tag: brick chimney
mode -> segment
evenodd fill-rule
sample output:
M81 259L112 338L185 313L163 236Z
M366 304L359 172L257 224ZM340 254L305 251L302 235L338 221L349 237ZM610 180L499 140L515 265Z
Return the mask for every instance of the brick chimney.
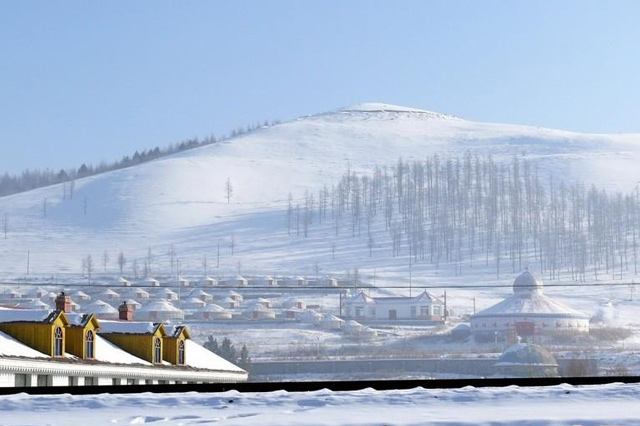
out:
M55 301L56 305L56 309L62 311L66 313L70 313L72 310L72 302L71 297L67 295L63 292L62 292L56 297Z
M118 309L119 313L119 319L123 321L132 321L133 319L133 306L129 305L125 302L123 302L119 307Z

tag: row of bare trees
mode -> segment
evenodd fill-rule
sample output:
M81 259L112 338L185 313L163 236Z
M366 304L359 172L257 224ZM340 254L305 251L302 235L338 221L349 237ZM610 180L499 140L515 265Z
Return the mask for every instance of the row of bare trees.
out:
M296 202L290 193L286 219L289 235L308 237L313 227L327 222L335 235L346 232L355 237L365 237L370 257L388 247L388 256L410 255L411 262L425 262L439 267L443 262L453 264L457 274L479 262L494 268L497 277L506 270L514 273L533 262L551 279L565 278L580 281L622 278L626 272L638 273L638 241L640 237L640 197L637 190L624 193L586 187L579 182L566 184L550 175L541 176L537 167L525 157L515 157L504 163L495 162L491 157L467 153L463 156L444 160L437 155L419 161L405 162L400 158L394 166L376 167L372 173L359 175L348 169L336 185L323 187L316 196L308 191Z

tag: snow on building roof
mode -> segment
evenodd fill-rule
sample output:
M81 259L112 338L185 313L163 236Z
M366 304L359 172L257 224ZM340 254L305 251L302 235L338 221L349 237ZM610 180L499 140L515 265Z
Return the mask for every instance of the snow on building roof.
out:
M337 317L337 316L330 314L325 314L321 322L325 323L328 322L335 322L344 323L346 322L342 319Z
M81 298L90 299L91 297L89 295L82 291L76 291L70 296L77 298Z
M100 320L100 328L99 333L104 334L154 334L161 325L161 323L131 321L122 321Z
M260 303L255 303L250 305L246 308L245 312L267 312L271 311L271 310Z
M177 308L167 301L162 299L157 300L153 300L146 304L137 311L142 312L159 311L174 312L176 311L181 312L181 310Z
M189 294L190 297L205 296L212 296L208 293L207 293L201 289L193 289Z
M429 293L426 290L416 296L412 297L401 296L383 297L370 297L363 294L363 296L368 298L375 302L382 302L405 303L409 304L416 303L424 302L426 301L430 303L443 303L440 299L436 297Z
M522 297L521 294L515 294L506 298L500 302L472 316L474 318L478 318L492 316L510 316L520 314L526 314L532 316L545 316L564 317L581 318L588 319L589 316L572 308L561 302L539 293L534 293L527 297Z
M70 325L75 326L84 326L88 322L91 317L91 314L77 313L66 313L65 316L66 316L68 320Z
M544 285L541 279L533 274L527 269L516 278L513 283L513 289L514 293L519 294L526 295L535 293L542 294L543 289Z
M41 358L49 358L48 356L25 345L18 341L12 337L0 331L0 357L18 357Z
M129 305L134 306L138 308L142 306L141 304L133 299L128 299L125 301L127 305Z
M120 294L108 288L107 289L100 293L100 295L104 295L111 296L119 297L120 295Z
M236 303L238 302L230 297L226 297L221 301L224 303Z
M197 312L226 312L226 309L216 304L208 304L198 309Z
M56 311L37 309L0 309L0 323L15 322L39 322L48 323L54 320L57 316Z
M103 362L119 364L131 364L152 365L152 364L133 355L121 349L117 346L99 335L96 335L94 340L95 348L95 360Z
M83 309L89 313L100 314L117 314L119 311L107 303L101 300L97 300L87 306Z
M241 294L235 291L231 290L230 290L224 294L227 294L225 295L232 296L241 296Z
M45 294L49 293L48 292L47 290L42 287L39 287L39 286L35 288L30 292L29 293L30 295Z
M22 302L18 304L18 308L30 309L34 309L49 310L50 306L47 304L38 299L34 299L36 300L31 300L27 302Z
M244 370L228 361L217 355L190 339L186 339L185 342L185 365L194 368L221 371L227 371L244 372Z

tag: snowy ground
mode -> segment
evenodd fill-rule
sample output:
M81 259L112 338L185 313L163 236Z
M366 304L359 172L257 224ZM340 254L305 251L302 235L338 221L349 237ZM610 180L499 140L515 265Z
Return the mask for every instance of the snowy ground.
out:
M201 425L216 424L250 426L324 425L343 426L486 425L526 425L530 426L553 425L640 425L640 384L616 384L578 387L566 385L541 388L476 388L470 387L448 390L415 388L410 390L378 391L367 389L359 391L335 392L324 390L306 393L292 393L281 391L266 393L239 393L234 391L210 394L202 393L75 396L30 396L23 394L0 397L0 425L14 426L39 425L84 426L153 424L158 425Z

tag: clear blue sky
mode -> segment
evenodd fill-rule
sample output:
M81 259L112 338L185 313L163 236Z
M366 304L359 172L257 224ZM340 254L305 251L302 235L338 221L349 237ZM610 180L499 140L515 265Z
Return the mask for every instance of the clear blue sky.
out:
M29 167L57 169L119 158L132 151L212 133L223 133L234 127L267 119L285 119L367 101L387 102L455 114L472 120L528 124L588 132L639 132L640 92L640 1L347 1L77 1L53 2L48 0L4 2L0 20L0 171L16 172Z

